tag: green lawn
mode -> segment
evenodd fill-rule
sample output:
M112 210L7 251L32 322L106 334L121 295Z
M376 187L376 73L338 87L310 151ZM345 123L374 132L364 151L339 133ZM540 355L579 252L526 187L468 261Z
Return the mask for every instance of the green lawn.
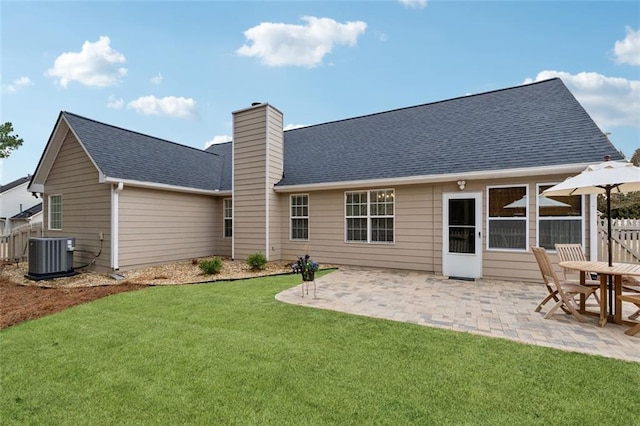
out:
M274 294L299 282L300 276L281 276L214 284L152 288L116 295L0 331L0 424L292 424L594 424L638 424L640 420L640 364L520 344L509 341L289 305L274 300Z

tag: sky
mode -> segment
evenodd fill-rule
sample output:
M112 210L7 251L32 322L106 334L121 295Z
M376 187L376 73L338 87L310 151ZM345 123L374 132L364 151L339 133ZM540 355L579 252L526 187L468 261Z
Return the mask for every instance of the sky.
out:
M559 76L618 150L630 158L640 145L640 1L461 1L407 0L367 1L14 1L0 0L0 122L12 121L15 133L24 139L24 145L0 163L0 183L4 184L34 172L61 110L109 124L202 149L210 144L229 140L232 132L231 112L251 106L251 102L268 102L283 112L285 128L316 124L505 88Z

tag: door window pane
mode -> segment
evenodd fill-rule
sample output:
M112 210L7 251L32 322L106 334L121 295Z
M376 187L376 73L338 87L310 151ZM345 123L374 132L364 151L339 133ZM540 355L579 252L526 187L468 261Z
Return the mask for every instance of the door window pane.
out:
M469 226L475 226L475 199L449 199L449 225L452 226L460 225Z
M475 228L459 227L449 227L449 253L475 253Z

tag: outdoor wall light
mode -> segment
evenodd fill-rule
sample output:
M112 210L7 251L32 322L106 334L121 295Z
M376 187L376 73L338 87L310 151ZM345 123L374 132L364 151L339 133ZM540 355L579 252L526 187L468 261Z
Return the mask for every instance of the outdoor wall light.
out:
M460 190L464 190L466 183L464 180L460 180L456 182L458 183L457 184Z

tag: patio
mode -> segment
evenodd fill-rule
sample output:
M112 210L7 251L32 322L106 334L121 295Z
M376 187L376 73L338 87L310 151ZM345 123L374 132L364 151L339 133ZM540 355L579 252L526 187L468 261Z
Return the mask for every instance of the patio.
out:
M544 315L553 304L549 303L539 312L534 312L537 305L547 294L542 283L511 282L491 280L466 281L452 280L431 274L407 271L356 267L341 267L338 270L317 279L317 297L313 298L313 284L305 298L301 297L301 285L296 286L277 295L276 299L289 303L411 323L509 339L519 342L631 361L640 362L640 335L630 336L623 334L627 327L609 323L604 327L598 327L598 318L589 316L586 323L580 323L575 318L560 311L551 319L543 319ZM635 311L632 304L623 304L625 318Z

